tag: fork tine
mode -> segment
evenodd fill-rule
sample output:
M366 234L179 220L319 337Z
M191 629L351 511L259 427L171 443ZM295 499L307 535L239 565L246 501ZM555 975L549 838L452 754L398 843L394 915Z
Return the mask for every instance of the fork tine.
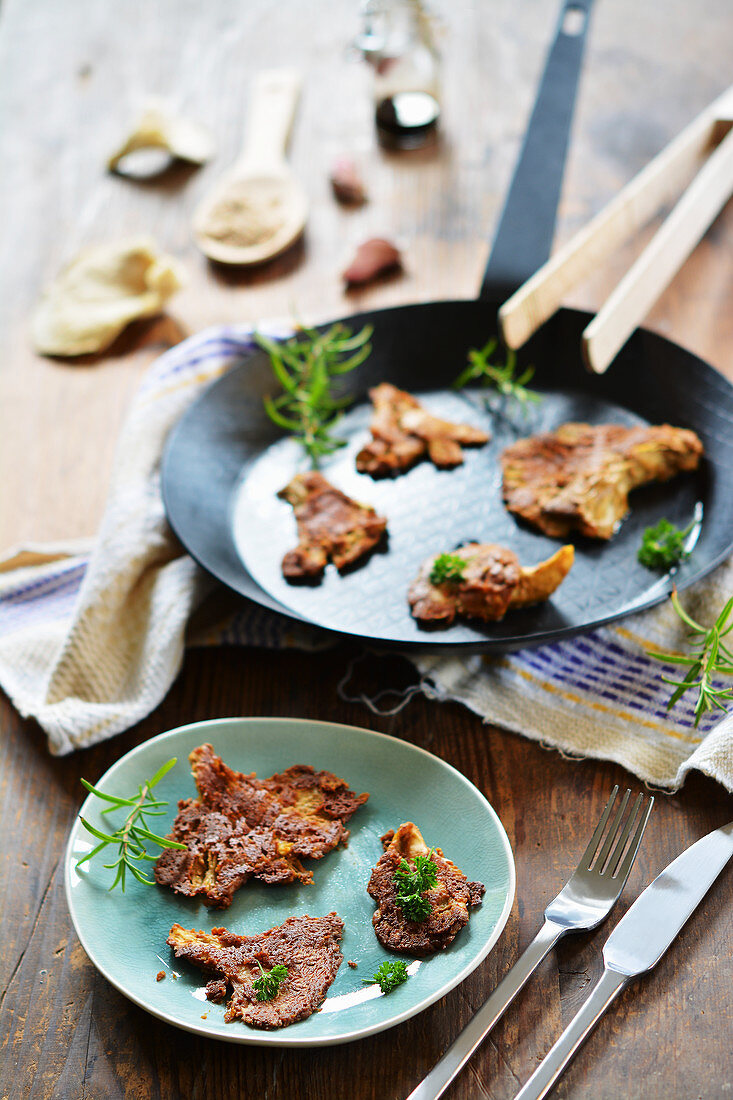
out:
M654 802L654 797L650 796L649 800L640 820L638 825L629 850L614 877L621 880L621 886L622 890L627 879L640 845Z
M595 864L595 870L601 873L603 873L608 854L617 836L631 793L630 789L627 789L624 794L619 807Z
M610 795L597 826L580 861L580 867L588 869L592 861L605 828L618 792L619 786L615 785Z
M625 847L629 836L636 822L640 808L643 802L643 796L640 792L627 818L623 831L612 852L609 858L608 865L608 870L613 878L623 857Z

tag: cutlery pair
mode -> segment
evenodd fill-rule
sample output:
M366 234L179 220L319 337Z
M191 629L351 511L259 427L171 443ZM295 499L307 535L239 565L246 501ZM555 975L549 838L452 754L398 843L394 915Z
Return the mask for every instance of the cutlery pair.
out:
M556 898L546 907L543 928L435 1067L410 1095L407 1100L437 1100L466 1063L556 942L567 933L593 930L607 916L623 890L640 845L654 801L651 796L642 810L643 797L639 795L622 829L622 822L631 792L627 789L601 847L601 841L619 791L615 786L578 867ZM604 947L604 973L592 993L519 1094L515 1100L538 1100L546 1095L604 1011L633 978L655 966L733 854L733 822L703 838L677 858L647 888L621 920Z

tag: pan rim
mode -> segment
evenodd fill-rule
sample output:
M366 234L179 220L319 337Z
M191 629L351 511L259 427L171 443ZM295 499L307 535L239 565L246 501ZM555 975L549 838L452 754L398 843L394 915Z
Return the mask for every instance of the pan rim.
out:
M332 637L335 645L341 639L358 639L392 651L396 649L501 653L548 644L594 631L633 614L640 613L665 601L675 585L681 592L697 583L727 559L733 550L733 536L699 568L677 577L673 574L660 576L658 592L646 600L595 618L587 623L568 625L527 634L457 640L428 634L424 638L406 639L391 639L363 630L342 630L322 625L284 605L258 584L238 557L239 569L249 582L246 592L235 581L190 534L185 521L180 524L171 484L171 470L180 440L185 435L187 418L237 371L245 369L248 361L260 351L237 358L231 368L215 380L194 400L171 430L166 441L161 467L161 488L166 515L173 531L191 556L200 566L231 590L265 608L276 612L292 622L304 623ZM490 317L492 304L483 297L412 302L371 311L361 311L318 323L313 327L324 328L335 323L359 323L404 311L419 310L436 306L466 308L485 306ZM686 347L651 329L638 328L628 343L648 340L688 357L719 386L728 390L733 405L733 384L721 371ZM587 322L594 315L586 311L562 307L548 324L561 315ZM226 522L231 529L230 510L228 506ZM229 488L235 489L236 479Z

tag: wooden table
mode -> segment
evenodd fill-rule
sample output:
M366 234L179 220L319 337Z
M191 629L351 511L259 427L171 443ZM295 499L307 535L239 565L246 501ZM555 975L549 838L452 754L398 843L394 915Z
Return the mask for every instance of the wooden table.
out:
M178 681L157 711L131 731L95 749L53 760L38 728L0 699L1 914L0 1098L297 1097L403 1097L433 1064L535 932L545 903L565 881L612 783L626 784L629 775L611 764L569 761L526 740L485 726L464 708L416 699L397 716L381 718L337 698L336 685L355 650L318 656L226 649L189 652ZM0 298L4 352L0 365L0 545L92 535L101 515L117 429L141 373L165 343L212 323L272 316L334 317L346 311L338 273L356 242L375 233L399 238L406 251L406 275L351 298L353 308L474 294L554 21L556 4L535 0L446 4L444 142L437 152L400 157L380 154L374 146L365 67L349 58L348 44L357 29L356 3L167 0L140 6L91 0L7 0L0 15L0 68L5 106L0 180L6 249ZM95 779L126 750L160 731L187 721L235 714L307 716L370 726L424 746L458 767L487 794L506 826L517 859L518 895L507 929L486 963L446 998L410 1022L364 1042L305 1054L210 1043L170 1028L128 1003L93 970L71 929L63 894L60 859L67 833L81 800L80 775ZM557 237L566 238L728 82L732 27L729 0L669 0L663 9L633 0L602 0L594 14ZM730 877L713 887L679 943L648 980L631 988L603 1021L556 1091L562 1097L719 1098L733 1090ZM302 64L308 76L292 146L292 160L313 201L305 243L258 273L223 273L210 267L191 245L189 226L194 203L238 149L251 69L282 63ZM148 231L186 264L190 282L163 320L136 325L101 360L72 365L33 357L27 335L29 313L43 283L85 242ZM598 977L606 929L560 946L450 1091L453 1098L512 1097ZM733 358L733 209L728 207L655 309L648 322L729 372ZM205 171L174 169L156 184L134 184L104 174L104 160L146 93L163 93L216 131L220 155ZM731 798L718 785L694 775L679 794L659 797L642 851L616 915L681 848L731 817ZM346 151L362 159L373 201L360 212L344 213L330 198L325 172L333 157ZM637 241L568 304L596 306L630 261ZM375 684L385 669L366 666Z

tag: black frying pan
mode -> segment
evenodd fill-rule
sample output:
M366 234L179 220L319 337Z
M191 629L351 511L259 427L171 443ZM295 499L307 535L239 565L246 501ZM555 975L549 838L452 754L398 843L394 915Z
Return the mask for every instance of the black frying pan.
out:
M663 516L683 526L702 505L703 527L692 557L674 577L680 589L704 576L733 550L733 387L710 366L686 350L644 329L636 330L606 375L589 375L581 361L581 334L591 318L587 313L561 308L523 349L519 362L533 363L544 402L528 421L502 415L487 419L480 405L449 390L470 348L483 345L496 328L497 307L546 260L550 252L590 1L570 2L562 15L477 301L432 302L359 314L342 319L354 331L369 322L374 328L372 356L345 381L356 402L338 429L350 443L322 471L349 494L372 504L389 518L390 544L351 573L339 577L331 567L319 587L296 587L286 584L278 568L283 553L296 543L292 511L273 495L298 468L298 449L279 434L262 410L262 396L273 388L268 356L254 352L214 384L187 411L168 439L162 472L165 506L173 529L196 560L225 584L261 605L339 632L389 643L479 647L499 651L570 636L660 601L668 594L672 579L647 572L635 559L643 529ZM484 626L461 624L439 634L422 631L410 617L404 594L422 558L470 539L498 542L513 548L528 566L551 554L558 544L519 523L502 508L498 453L518 435L552 428L567 420L626 423L669 423L697 431L705 445L706 459L701 471L635 492L632 511L610 543L576 539L576 564L548 604L508 614L502 622ZM354 471L354 453L367 436L366 390L384 379L411 391L444 416L489 425L494 437L488 447L468 452L464 467L441 473L426 462L395 480L377 482ZM567 33L567 8L581 10L578 33Z

